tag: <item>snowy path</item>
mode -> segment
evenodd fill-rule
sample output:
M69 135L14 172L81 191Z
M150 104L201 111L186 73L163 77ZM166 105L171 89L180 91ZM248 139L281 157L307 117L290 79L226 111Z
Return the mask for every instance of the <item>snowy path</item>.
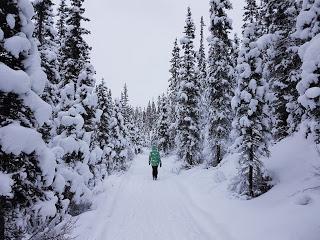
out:
M134 161L130 169L126 174L122 176L117 189L109 194L106 201L101 204L106 208L100 207L91 214L91 226L86 229L82 229L82 233L79 234L79 239L88 240L177 240L232 240L220 225L215 223L214 217L210 215L203 209L194 203L190 195L179 182L176 174L172 173L171 169L174 165L172 159L163 159L163 167L160 169L158 181L153 181L151 177L151 170L147 163L147 155L140 155Z

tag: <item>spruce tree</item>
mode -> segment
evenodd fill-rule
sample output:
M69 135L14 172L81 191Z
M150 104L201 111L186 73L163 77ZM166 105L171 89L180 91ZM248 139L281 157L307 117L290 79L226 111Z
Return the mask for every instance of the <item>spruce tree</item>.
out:
M124 118L126 126L128 123L129 125L130 113L129 98L127 85L125 84L122 92L121 93L121 98L120 100L121 104L122 114Z
M297 89L299 93L299 98L298 100L305 110L305 114L303 115L303 119L307 126L308 132L312 137L316 144L320 144L320 105L319 101L320 95L320 61L319 57L320 53L319 51L320 37L320 0L304 0L302 3L302 9L297 18L296 26L297 30L295 36L302 41L303 45L300 46L299 53L302 63L301 70L301 79L297 85Z
M97 126L96 137L96 141L98 142L99 146L103 151L103 154L101 158L101 161L96 164L96 168L97 174L101 174L100 175L103 180L107 174L111 172L110 166L112 165L111 161L112 161L110 156L111 152L110 146L111 140L111 132L110 125L113 115L113 102L111 92L107 87L103 78L101 83L96 86L96 91L98 98L98 109L102 110L100 121Z
M174 108L178 101L177 100L177 94L179 86L179 72L181 64L180 49L176 38L172 52L172 57L170 61L171 65L171 67L169 71L171 76L169 80L169 96L170 100L173 110L173 116L175 112Z
M120 101L121 105L121 111L122 115L124 118L124 123L129 135L129 147L128 149L129 159L133 159L133 154L137 152L138 151L135 144L136 144L136 132L137 130L134 123L133 114L133 110L131 106L129 104L129 98L127 85L125 84L122 92L121 93L121 97Z
M300 121L301 116L303 112L302 108L297 104L298 93L296 90L296 85L300 77L299 69L301 65L296 46L299 42L292 35L295 29L295 23L298 12L298 7L296 1L292 0L280 1L271 0L273 1L264 1L262 6L263 26L264 24L265 33L272 41L267 45L268 50L264 60L268 64L267 69L269 73L269 79L271 90L274 95L272 103L274 119L273 135L275 140L278 141L284 138L296 129Z
M171 66L169 71L170 73L169 86L168 95L170 103L170 130L169 128L170 136L170 140L172 147L174 147L177 130L176 123L177 125L177 112L178 96L180 80L179 76L180 72L181 63L180 50L177 39L176 39L174 43L174 46L172 52L172 57L170 61Z
M261 36L261 32L256 13L258 10L255 1L247 1L245 17L246 22L244 28L243 45L239 54L238 63L238 69L237 88L232 102L232 106L235 111L235 118L233 122L233 129L236 136L235 142L233 147L240 153L239 170L238 176L234 185L235 189L238 193L246 195L252 198L264 193L268 188L267 179L261 158L269 156L270 127L270 123L267 94L268 90L266 81L262 75L263 66L262 65L262 53L257 43L258 38Z
M178 112L177 117L177 145L179 158L185 163L186 167L190 167L196 164L200 163L201 158L200 155L201 151L200 146L201 139L200 135L199 122L200 119L198 107L200 96L200 88L196 72L196 58L193 43L195 36L195 28L190 8L188 8L185 29L184 33L185 35L181 40L182 48L184 53L182 57L181 66L181 78L179 81Z
M113 171L122 171L126 170L128 166L127 164L129 160L129 155L128 150L130 147L130 141L128 131L125 125L124 118L122 114L122 105L120 101L116 100L114 104L113 115L110 123L111 135L111 140L109 146L111 150L110 155L112 159L112 164L109 168Z
M0 201L0 239L21 239L33 234L40 228L47 225L50 220L57 215L57 199L53 187L53 179L58 176L55 171L56 163L53 153L48 149L37 128L42 126L51 116L51 107L40 98L45 86L47 79L41 68L41 62L35 41L32 37L33 33L33 24L31 19L34 14L33 7L29 1L21 1L7 0L1 2L0 7L0 117L0 176L1 180ZM52 211L42 211L43 206Z
M57 25L56 23L57 35L56 42L58 46L58 56L59 72L61 73L63 68L63 64L65 59L63 59L63 52L65 41L66 34L67 30L67 26L66 21L68 14L69 10L69 6L67 6L66 1L67 0L60 0L60 2L59 6L57 10Z
M198 76L200 83L200 93L203 94L205 90L206 86L207 72L207 66L205 49L204 42L204 29L205 25L203 17L201 17L200 26L200 45L199 50L197 55L198 65Z
M169 150L172 148L170 140L170 136L169 132L170 126L170 120L169 115L170 111L170 107L168 97L163 94L161 98L161 103L158 122L157 123L157 131L158 145L158 149L164 153L164 154L168 154Z
M60 41L63 40L66 34L67 29L66 28L66 21L68 14L68 8L66 4L66 0L60 0L60 3L58 9L58 18L57 22L58 38Z
M232 30L231 21L227 16L226 11L232 8L231 4L228 0L210 1L210 17L211 21L210 28L209 47L208 62L208 73L206 95L208 101L209 143L213 153L214 158L210 161L214 166L220 163L226 151L229 139L231 129L232 113L231 106L232 88L233 75L232 77L233 69L231 56L232 52L232 43L228 36L229 32Z
M35 15L34 17L35 25L34 37L38 39L38 48L40 53L41 59L41 63L42 67L48 78L42 98L53 107L54 111L57 104L58 100L57 86L60 80L59 68L58 59L58 48L56 35L56 31L54 27L54 15L53 11L54 3L50 0L44 0L40 1L34 1ZM51 121L47 122L40 130L43 136L47 143L52 137L56 135L54 123L51 118Z
M59 112L56 121L59 124L58 129L58 135L54 141L56 147L61 149L59 158L61 167L60 169L64 174L67 184L63 194L71 201L69 212L75 216L87 209L90 204L91 189L90 189L93 176L92 172L95 164L100 159L92 159L90 152L97 147L92 143L92 136L94 131L94 127L99 120L96 113L97 105L97 98L94 92L95 81L94 76L95 71L90 63L90 48L83 37L91 32L82 27L82 23L89 20L83 16L85 10L83 7L83 0L72 0L70 8L68 8L68 16L66 20L67 28L65 35L65 39L60 51L62 60L61 65L61 72L62 80L59 91L60 93Z

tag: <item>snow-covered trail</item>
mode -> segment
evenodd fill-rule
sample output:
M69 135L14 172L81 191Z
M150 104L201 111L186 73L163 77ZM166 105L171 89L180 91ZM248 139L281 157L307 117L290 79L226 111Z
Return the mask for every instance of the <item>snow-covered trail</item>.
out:
M151 169L147 162L148 156L144 154L138 156L134 161L129 171L122 176L117 189L109 194L106 201L102 203L94 213L91 213L91 226L82 230L77 239L92 240L168 240L232 240L220 225L216 224L213 216L209 215L204 209L194 203L190 196L178 180L178 176L171 171L174 165L173 159L163 159L163 167L159 169L159 180L153 181L151 175Z

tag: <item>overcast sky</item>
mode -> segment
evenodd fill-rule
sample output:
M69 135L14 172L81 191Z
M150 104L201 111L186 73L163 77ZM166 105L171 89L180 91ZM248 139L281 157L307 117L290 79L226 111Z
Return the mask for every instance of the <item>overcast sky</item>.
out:
M187 6L191 6L193 17L197 27L197 34L199 34L199 27L200 17L204 15L206 23L208 23L209 13L209 0L98 0L88 0L85 2L86 12L86 16L92 20L87 26L92 33L88 40L89 44L93 47L92 54L92 60L97 72L97 79L104 77L109 88L111 88L114 96L117 98L125 82L128 86L131 105L138 106L136 105L145 106L149 100L156 97L167 89L169 74L169 64L174 39L182 36ZM244 0L232 0L234 9L229 15L233 20L235 31L240 32L243 4Z

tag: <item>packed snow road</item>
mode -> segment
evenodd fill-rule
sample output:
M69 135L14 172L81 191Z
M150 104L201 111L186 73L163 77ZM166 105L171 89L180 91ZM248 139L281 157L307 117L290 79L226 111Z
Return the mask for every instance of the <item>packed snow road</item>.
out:
M106 193L101 194L96 210L88 213L87 212L85 217L81 217L78 223L77 239L86 240L180 240L230 240L232 239L219 224L215 223L214 217L210 215L203 209L194 203L191 197L178 180L177 174L174 173L174 160L169 158L163 160L163 166L160 170L157 182L152 180L151 172L151 168L148 164L148 157L145 153L137 157L132 164L128 172L118 178L118 182L113 180L111 185L106 187Z

